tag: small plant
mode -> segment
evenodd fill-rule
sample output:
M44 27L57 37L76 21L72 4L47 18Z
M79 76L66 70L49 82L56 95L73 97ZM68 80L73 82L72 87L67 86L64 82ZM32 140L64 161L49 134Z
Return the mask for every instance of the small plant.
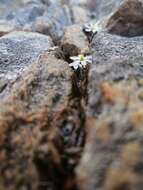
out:
M90 43L95 35L100 31L101 31L102 28L100 22L99 21L94 23L93 22L91 23L86 23L83 27L83 31L87 37L89 41L89 43Z
M81 55L70 57L70 58L73 62L68 65L73 68L75 70L76 70L80 68L86 68L87 65L91 63L92 63L92 56L91 55L87 56L84 56L83 54L79 54Z

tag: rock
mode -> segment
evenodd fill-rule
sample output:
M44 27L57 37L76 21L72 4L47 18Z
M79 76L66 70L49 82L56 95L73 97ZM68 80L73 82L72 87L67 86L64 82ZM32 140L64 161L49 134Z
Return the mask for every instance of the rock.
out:
M67 6L62 6L59 4L51 4L48 8L46 12L43 15L43 16L37 18L37 19L33 24L32 26L31 26L33 30L38 32L46 34L51 36L55 43L57 43L57 39L58 41L63 35L64 34L63 29L67 26L71 24L72 24L70 13L70 12Z
M67 27L65 30L64 36L63 37L61 41L61 48L66 58L70 58L68 57L76 55L83 53L85 53L89 51L87 38L86 37L82 30L82 26L78 25L74 25Z
M143 123L142 116L142 77L143 79L142 70L143 53L142 49L143 42L143 38L141 37L128 38L110 34L105 31L97 33L92 40L91 47L93 55L93 62L90 66L88 81L88 102L85 107L86 115L86 140L84 152L80 163L77 168L77 182L80 190L107 189L105 190L125 189L123 188L142 190L142 178L143 180L142 169L142 149L143 131L141 127ZM137 155L134 157L129 155ZM136 168L140 167L140 171Z
M22 6L22 0L1 0L0 3L0 17L3 16L7 11L7 13L11 11L14 11L18 8Z
M106 32L102 32L97 34L94 38L92 42L92 48L94 63L92 66L91 71L93 67L95 68L96 72L104 77L105 80L120 80L120 76L126 79L130 76L142 76L141 72L142 66L143 51L142 50L143 43L143 39L142 37L130 38L122 37L114 35L109 34ZM119 71L119 68L120 70L122 66L123 72ZM112 66L112 70L111 68L110 66Z
M39 32L51 36L55 42L61 38L63 34L63 29L64 27L69 25L72 23L71 18L70 12L67 6L59 3L43 3L39 1L30 2L32 1L28 2L23 5L24 6L20 8L3 16L3 20L5 20L5 23L10 24L16 28L16 29L35 32Z
M70 69L67 63L62 60L58 59L51 53L47 52L46 54L46 52L40 56L37 60L33 62L27 70L23 74L20 78L13 86L13 91L12 89L9 95L8 93L8 101L11 97L12 98L12 102L15 101L20 101L20 105L24 105L25 106L29 109L36 110L45 105L48 107L49 113L52 113L52 109L56 111L56 107L58 110L62 104L66 105L66 101L70 92L71 88L70 79Z
M13 32L0 38L0 79L5 82L4 83L9 81L10 83L18 78L18 76L22 74L22 72L28 68L32 62L38 59L39 55L40 55L45 51L49 49L53 44L50 37L42 35L42 34L27 32Z
M89 78L88 89L89 89L88 93L89 95L90 93L88 102L89 102L87 109L87 113L89 116L93 116L97 114L101 111L96 108L97 104L99 104L99 97L100 95L98 89L98 85L102 83L104 81L113 81L118 82L124 80L128 80L133 78L136 79L141 79L143 76L142 72L143 50L143 38L141 37L129 38L108 34L107 32L99 32L94 38L92 44L91 43L93 55L93 63L90 68L89 74Z
M77 168L77 178L80 190L91 190L98 189L103 190L128 189L132 190L134 189L141 190L143 185L142 162L143 150L142 152L143 132L143 108L142 110L143 102L141 97L142 91L142 82L134 80L128 81L122 81L118 83L109 82L105 82L101 84L99 90L100 97L99 106L98 104L95 109L98 109L98 106L102 107L99 118L97 116L95 121L91 118L88 119L87 126L88 124L87 132L87 136L86 143L83 155L81 162Z
M14 27L10 25L6 24L1 24L0 22L0 37L9 33L13 31L14 29Z
M109 32L113 34L130 37L139 36L143 35L143 25L142 27L143 19L143 1L139 0L124 0L123 2L112 15L109 19L106 26Z
M103 20L102 19L107 17L113 13L119 6L121 4L122 0L109 0L111 1L105 0L91 0L90 3L90 8L94 14L95 18L95 19L99 20Z
M71 9L73 17L74 23L77 23L75 24L79 23L80 24L89 22L89 14L88 16L89 12L87 9L87 8L75 5L76 6L72 6Z
M70 77L71 73L68 64L62 60L56 58L53 52L45 52L40 56L38 60L33 62L29 67L9 90L9 91L5 97L4 101L1 101L0 112L0 144L1 148L0 153L0 159L3 163L0 167L0 173L3 172L1 178L0 187L3 189L11 189L13 190L17 188L22 189L24 188L33 190L44 187L52 188L56 186L58 181L61 183L61 178L53 178L53 175L57 175L58 170L57 163L61 166L59 154L58 150L61 149L61 133L58 132L58 128L52 126L53 117L50 116L60 112L67 104L68 96L71 89L71 84ZM5 150L5 145L9 148ZM12 151L8 150L11 146ZM45 169L43 170L42 164ZM42 172L42 171L44 171L44 176Z

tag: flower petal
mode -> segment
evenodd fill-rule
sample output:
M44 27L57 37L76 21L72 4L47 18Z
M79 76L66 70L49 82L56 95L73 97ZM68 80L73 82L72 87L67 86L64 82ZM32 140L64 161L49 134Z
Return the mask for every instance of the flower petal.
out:
M80 60L79 59L79 57L77 56L73 56L69 58L74 61Z

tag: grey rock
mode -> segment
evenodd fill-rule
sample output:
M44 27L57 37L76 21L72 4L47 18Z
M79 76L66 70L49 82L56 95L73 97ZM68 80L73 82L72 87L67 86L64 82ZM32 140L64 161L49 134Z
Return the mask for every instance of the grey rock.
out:
M91 67L89 73L89 83L88 87L89 91L89 100L88 111L87 111L89 115L97 115L95 114L101 111L97 109L96 110L96 106L99 102L99 100L100 94L98 90L98 86L103 82L105 81L118 82L124 80L136 79L138 80L142 78L143 76L143 38L141 37L127 38L109 34L106 32L100 32L94 37L91 47L92 45L93 59L93 64L91 64Z
M40 1L32 1L25 3L22 8L21 6L20 8L10 12L5 12L8 14L3 15L2 19L5 20L5 23L12 25L17 29L22 30L37 32L52 36L52 37L55 41L62 37L63 33L63 28L68 25L72 23L70 12L68 7L67 6L57 2L57 3L52 2L48 3Z
M53 44L50 37L41 34L29 32L13 32L0 38L0 79L5 81L5 80L10 82L16 79L24 70L28 68L33 61L37 60L38 56L42 54L42 52L43 52L49 49Z
M95 18L100 20L103 19L103 18L108 16L113 13L120 4L121 4L122 0L113 0L107 1L109 0L91 0L90 3L91 10L93 11Z
M92 49L94 62L92 66L91 67L91 72L94 67L94 69L97 75L103 75L101 76L106 80L120 80L120 77L126 79L132 76L137 77L142 76L142 71L143 49L143 37L127 38L109 34L106 32L99 32L94 38L92 42Z

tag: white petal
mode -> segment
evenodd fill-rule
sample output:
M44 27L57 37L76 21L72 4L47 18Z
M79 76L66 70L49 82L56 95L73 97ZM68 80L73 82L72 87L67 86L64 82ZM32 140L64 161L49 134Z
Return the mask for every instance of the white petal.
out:
M82 61L81 64L83 64L81 65L85 67L87 64L87 62L86 61Z
M77 56L73 56L69 58L74 61L80 60L79 59L79 57Z
M75 68L73 69L78 69L76 68L80 67L80 62L79 61L75 61L75 62L69 64L69 66Z

